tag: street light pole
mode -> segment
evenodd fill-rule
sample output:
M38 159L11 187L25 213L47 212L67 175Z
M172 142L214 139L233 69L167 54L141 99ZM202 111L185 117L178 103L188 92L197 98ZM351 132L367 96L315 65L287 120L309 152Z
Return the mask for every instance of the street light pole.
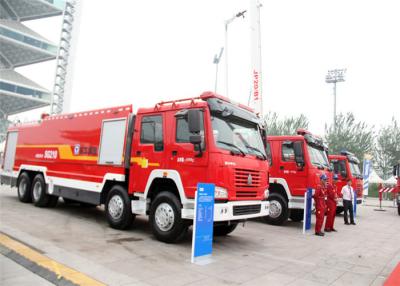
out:
M327 74L325 79L326 83L333 83L333 95L334 99L333 108L334 106L333 115L333 121L334 131L338 130L337 129L336 119L337 113L336 114L337 108L336 100L337 96L336 94L337 90L337 83L340 82L344 82L345 80L345 76L347 69L335 69L333 70L329 70Z
M236 17L237 18L242 17L244 18L244 14L246 13L246 10L243 11L238 13L233 16L227 20L225 22L225 78L226 92L225 96L228 97L229 97L229 93L228 74L228 25L234 21Z
M221 58L224 50L224 47L221 47L219 55L215 54L213 62L216 66L215 84L214 92L216 93L217 91L218 72L218 68L220 61Z

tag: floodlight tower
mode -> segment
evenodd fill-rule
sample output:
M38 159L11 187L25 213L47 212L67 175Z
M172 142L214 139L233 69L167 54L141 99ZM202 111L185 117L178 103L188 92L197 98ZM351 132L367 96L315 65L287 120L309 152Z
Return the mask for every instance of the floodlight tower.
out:
M214 91L216 94L217 90L218 73L218 68L220 61L221 58L224 50L224 47L221 47L219 55L215 54L213 61L213 62L216 66L215 84L215 88Z
M344 82L345 80L346 69L335 69L333 70L329 70L327 74L325 79L326 83L333 83L334 106L333 119L334 130L336 131L336 84L339 82Z
M247 11L248 10L244 10L244 11L238 13L233 16L225 21L225 76L226 92L225 96L229 98L229 94L228 89L229 89L228 84L228 25L233 22L236 18L240 18L240 17L244 18Z

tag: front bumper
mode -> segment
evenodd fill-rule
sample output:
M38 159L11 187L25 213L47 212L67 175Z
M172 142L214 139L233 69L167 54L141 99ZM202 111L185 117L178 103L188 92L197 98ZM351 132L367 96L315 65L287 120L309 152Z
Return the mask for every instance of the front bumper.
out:
M231 201L224 203L214 203L214 222L216 222L242 220L260 217L267 216L269 215L269 201ZM194 202L193 204L187 205L182 209L182 219L194 219Z

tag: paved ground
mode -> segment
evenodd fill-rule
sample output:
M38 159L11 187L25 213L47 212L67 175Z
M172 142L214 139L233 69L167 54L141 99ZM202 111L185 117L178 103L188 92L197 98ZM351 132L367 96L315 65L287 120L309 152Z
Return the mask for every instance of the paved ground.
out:
M336 228L340 231L321 238L310 234L302 235L302 224L289 222L285 227L270 226L258 221L248 222L244 228L240 227L228 237L215 239L213 257L215 262L206 266L190 265L191 241L190 234L181 244L169 245L156 241L152 235L145 218L138 218L131 229L127 231L119 231L108 228L102 208L86 208L64 205L61 201L55 209L41 209L18 201L15 191L3 186L0 189L0 231L34 248L50 258L82 272L108 285L296 285L382 285L386 278L400 261L400 219L395 208L387 207L385 212L375 212L377 200L369 200L366 206L360 207L357 219L357 226L344 226L342 217L337 217ZM25 270L13 272L12 262L0 255L0 285L8 285L7 281L21 275L28 275ZM41 285L32 281L26 284L21 280L22 285Z

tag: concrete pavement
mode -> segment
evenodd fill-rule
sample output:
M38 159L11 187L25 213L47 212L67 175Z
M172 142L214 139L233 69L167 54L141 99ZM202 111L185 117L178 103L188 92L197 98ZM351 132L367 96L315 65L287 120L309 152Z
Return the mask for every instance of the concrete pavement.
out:
M373 206L363 206L358 208L357 226L344 226L342 216L337 217L336 222L337 233L330 233L323 237L317 237L311 234L302 235L302 224L291 222L282 227L267 225L258 221L248 222L245 227L240 227L228 237L215 238L213 258L215 262L206 266L190 265L191 241L191 231L182 243L173 245L161 243L153 237L146 218L137 218L132 228L127 231L119 231L109 228L106 222L102 208L83 208L77 205L65 205L60 201L56 209L43 209L18 202L16 190L1 185L0 190L0 231L40 251L46 256L81 272L108 285L382 285L385 280L400 260L400 219L395 208L389 208L384 212L376 212ZM5 257L0 262L3 266Z

